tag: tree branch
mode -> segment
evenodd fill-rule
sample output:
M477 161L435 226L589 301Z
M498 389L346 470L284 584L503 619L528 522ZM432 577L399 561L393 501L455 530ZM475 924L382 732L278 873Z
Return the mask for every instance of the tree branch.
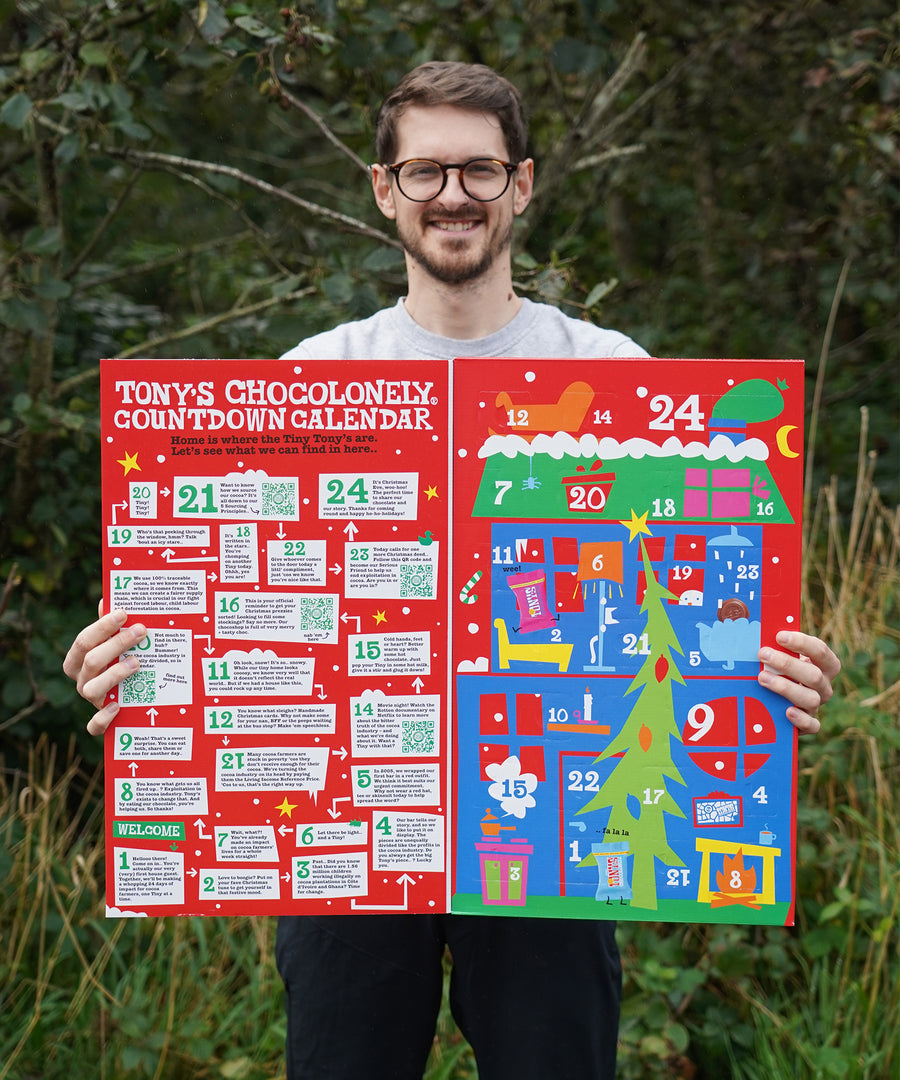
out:
M632 117L645 108L647 104L678 79L684 71L694 65L699 54L706 52L711 54L718 50L725 39L724 34L712 40L696 46L686 55L672 65L664 75L649 87L629 106L596 133L598 141L608 140L618 129L629 121Z
M129 197L143 170L139 167L134 170L120 193L82 249L66 269L64 278L69 281L76 276L81 267L91 254Z
M274 53L270 49L269 56L269 70L273 81L283 99L311 120L327 140L354 163L358 168L368 176L370 172L370 168L354 151L338 138L313 109L285 88L276 71Z
M820 352L807 435L807 449L803 499L804 521L808 520L812 494L812 481L815 447L825 372L830 351L831 341L839 308L852 261L849 256L844 259L834 292Z
M232 166L152 151L143 151L132 148L114 148L92 143L89 148L95 153L106 153L110 157L149 167L168 167L226 176L275 198L286 201L315 216L337 223L348 231L373 239L401 251L401 244L390 235L358 219L301 198L283 188L272 184ZM36 110L33 115L35 122L65 136L70 133L69 129Z
M14 562L10 570L0 598L0 616L4 613L12 596L13 590L21 584L21 577L18 571L18 564Z
M141 151L130 148L122 149L105 148L105 152L114 157L148 166L171 167L198 171L229 177L276 198L286 201L316 216L335 222L349 231L371 238L398 249L402 248L399 241L378 229L350 216L306 200L280 187L273 185L235 167L151 151Z
M625 147L614 147L599 153L590 155L575 162L570 169L571 173L594 168L613 160L644 153L647 147L643 144L636 144Z
M170 173L185 182L196 186L211 199L224 203L243 223L252 237L259 245L267 257L279 270L285 276L290 275L290 269L283 264L272 251L270 247L265 241L265 231L251 219L239 202L216 190L200 178L187 173L183 170L164 166L163 171Z
M156 349L160 345L185 339L200 333L206 332L228 322L251 315L279 304L303 298L316 292L315 287L309 286L302 289L296 290L283 296L272 297L210 317L177 331L151 338L118 354L118 358L125 359Z
M536 184L532 201L523 217L526 232L530 232L534 223L542 217L548 203L557 196L562 180L573 171L573 163L582 152L597 147L601 140L597 137L604 117L626 84L642 65L645 54L644 35L639 33L633 40L623 60L611 77L595 91L591 89L575 123L568 125L564 135L553 148L542 164L541 176Z
M127 359L143 353L149 353L164 344L185 339L237 319L249 316L278 304L296 300L315 293L316 289L310 286L287 294L282 297L274 297L225 312L172 332L148 339L129 349L116 354L118 359ZM95 365L63 381L56 388L54 397L60 397L99 375L99 365Z
M595 125L604 117L632 77L643 65L646 56L645 33L639 32L631 42L624 58L613 74L606 82L590 103L588 110L590 124Z
M126 266L119 270L112 271L73 284L73 292L86 291L143 273L150 273L181 262L191 258L192 256L245 240L254 236L254 230L247 229L238 233L202 242L180 250L172 254Z

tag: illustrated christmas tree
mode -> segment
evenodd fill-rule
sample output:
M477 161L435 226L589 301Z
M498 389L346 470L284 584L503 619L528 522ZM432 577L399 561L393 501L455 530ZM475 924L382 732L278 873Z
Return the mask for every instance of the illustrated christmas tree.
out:
M683 860L672 850L667 841L665 815L686 816L666 789L666 779L685 783L672 759L671 736L681 741L681 732L675 720L671 682L685 683L673 658L673 652L683 653L666 612L665 601L678 597L657 581L642 537L640 543L647 587L640 611L646 615L645 638L649 653L625 694L640 694L621 730L595 762L619 759L598 792L578 813L610 809L606 837L612 840L628 839L633 858L632 885L634 906L657 910L656 858L668 866L684 866ZM578 865L585 866L596 862L591 854Z

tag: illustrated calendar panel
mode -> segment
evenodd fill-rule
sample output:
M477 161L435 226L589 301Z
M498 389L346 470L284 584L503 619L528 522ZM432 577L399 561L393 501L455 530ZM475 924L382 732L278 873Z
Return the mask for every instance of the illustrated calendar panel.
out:
M456 726L453 911L586 918L787 923L793 922L796 739L782 699L758 686L759 648L781 628L798 627L803 365L800 361L457 360L454 372L454 585L459 587L453 625Z
M108 907L111 913L190 914L444 910L447 905L446 844L448 803L447 580L449 500L446 364L219 361L111 361L103 363L105 560L106 604L146 624L147 636L135 649L141 666L119 689L121 710L106 743Z

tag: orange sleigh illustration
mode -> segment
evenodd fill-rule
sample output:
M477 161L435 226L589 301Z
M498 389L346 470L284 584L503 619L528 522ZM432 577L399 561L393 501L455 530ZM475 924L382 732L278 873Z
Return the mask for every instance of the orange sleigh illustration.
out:
M556 403L515 405L509 393L502 390L496 397L495 405L504 411L505 421L505 430L499 431L489 429L490 434L517 434L529 442L537 435L543 433L576 432L581 426L594 398L594 389L584 381L575 381L565 388Z

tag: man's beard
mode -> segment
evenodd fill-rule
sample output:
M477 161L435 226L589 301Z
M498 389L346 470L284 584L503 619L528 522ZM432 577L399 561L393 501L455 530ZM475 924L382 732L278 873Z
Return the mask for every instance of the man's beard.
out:
M513 224L511 219L505 226L498 226L502 231L493 233L482 251L462 261L455 259L452 250L440 260L428 253L418 234L397 222L398 237L406 253L434 279L448 285L459 285L476 280L489 270L496 258L511 245ZM441 215L441 220L470 220L471 214ZM462 247L465 242L461 240L458 247ZM428 227L427 219L423 224Z

